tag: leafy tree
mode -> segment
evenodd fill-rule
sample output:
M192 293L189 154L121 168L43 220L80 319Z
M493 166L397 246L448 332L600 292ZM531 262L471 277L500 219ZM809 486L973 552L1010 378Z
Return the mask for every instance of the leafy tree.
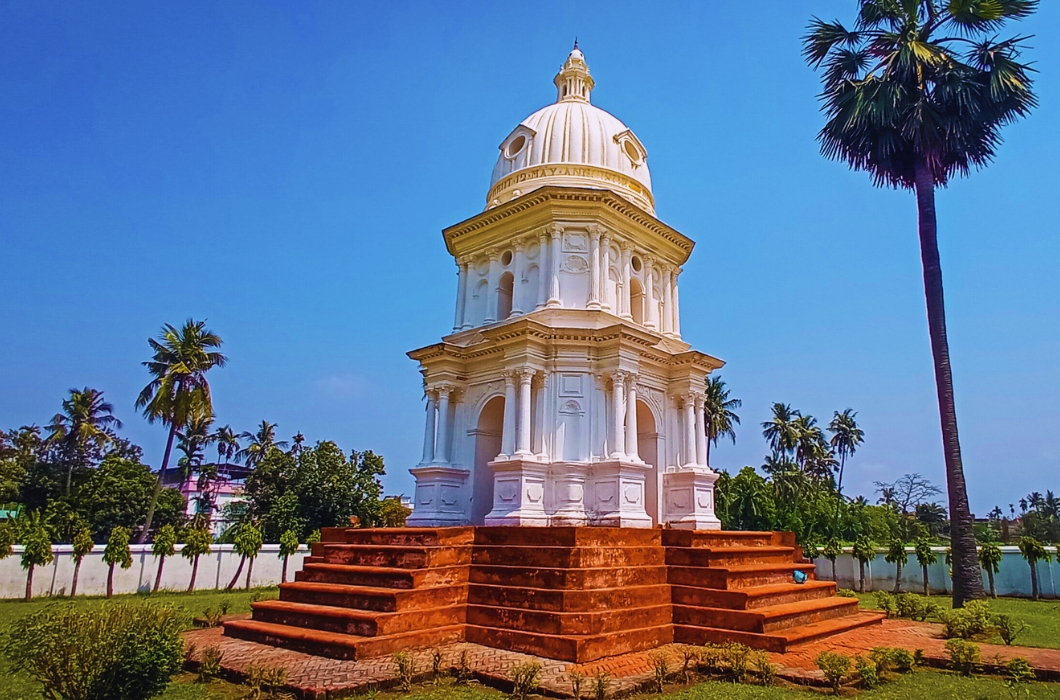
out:
M716 496L720 511L719 517L723 518L726 528L741 530L764 530L771 529L776 510L772 489L768 483L751 467L745 467L733 478L723 471L716 483Z
M13 547L16 542L15 534L13 529L9 522L0 522L0 560L5 559L13 554Z
M859 563L859 591L865 593L865 565L876 557L876 546L867 536L861 536L853 543L852 553Z
M839 458L839 476L837 486L837 492L841 494L846 459L856 453L856 449L864 442L864 432L858 426L856 422L857 413L849 408L840 413L836 410L827 430L832 434L829 443Z
M54 560L51 538L46 528L37 519L23 539L23 552L21 558L21 566L27 570L27 576L25 600L29 602L32 598L32 592L34 572L37 566L46 566Z
M95 544L91 536L90 530L86 527L82 527L77 531L72 540L72 554L74 561L74 568L70 596L72 597L76 595L79 572L84 557L93 551Z
M280 536L279 543L279 556L283 559L282 568L281 583L287 583L288 560L290 556L298 552L300 545L297 533L293 530L287 530Z
M380 527L405 527L407 517L413 513L411 509L403 505L400 498L384 498L380 505L379 522Z
M200 555L210 554L213 539L208 528L190 528L185 534L185 543L181 551L181 556L192 561L192 570L188 592L194 592Z
M378 526L383 489L379 477L385 474L384 458L369 450L363 452L351 451L349 465L354 470L353 487L348 495L352 508L352 515L356 515L364 527ZM335 514L342 507L337 500L333 507ZM318 443L318 448L326 443ZM316 527L325 526L321 524Z
M959 442L946 325L935 207L935 188L990 162L1001 139L1000 128L1026 115L1036 105L1029 66L1019 61L1023 38L998 40L996 34L1007 21L1025 18L1037 8L1037 0L858 0L859 16L853 31L838 22L812 21L804 43L804 55L813 68L824 66L822 102L828 120L819 135L823 154L871 174L875 184L916 191L924 285L944 447L955 560L953 605L960 608L966 600L983 597Z
M263 420L256 433L244 432L238 437L249 440L248 445L237 453L237 458L244 461L248 468L254 468L266 457L273 448L280 449L287 447L287 441L279 441L275 440L277 424Z
M929 566L937 562L938 558L933 550L931 541L927 537L922 537L915 542L914 547L914 553L917 560L922 568L924 596L930 596L929 575Z
M108 566L107 590L106 595L109 600L113 595L113 578L115 565L120 565L123 570L131 568L133 561L130 549L131 532L126 527L118 526L113 529L107 542L103 555L103 560Z
M152 544L152 552L158 559L158 564L155 581L152 591L157 592L160 586L165 558L175 554L175 547L177 540L177 536L175 528L171 524L167 524L158 530Z
M154 494L157 480L148 467L137 462L109 455L100 464L76 490L72 502L75 509L91 528L96 539L102 539L116 527L120 526L132 531L141 526L145 527ZM184 496L175 489L167 488L159 493L156 510L156 523L178 525L184 516L186 505Z
M69 389L69 398L62 402L63 412L55 415L47 428L49 432L47 442L59 449L66 465L64 495L69 495L74 468L86 468L93 456L101 456L104 447L113 440L112 429L121 429L122 423L113 414L113 406L103 399L103 392L86 387L81 390Z
M730 390L726 388L726 382L719 376L707 377L704 408L704 412L707 440L707 449L706 458L709 465L711 445L716 447L719 439L725 437L730 438L735 446L736 440L735 426L740 424L740 418L734 411L742 406L742 400L737 398L730 398Z
M150 424L159 421L170 429L156 485L150 503L145 524L138 541L144 542L152 525L158 498L161 493L169 463L174 440L179 429L188 425L192 417L213 415L210 387L205 375L211 368L224 366L228 359L216 350L223 342L220 337L206 329L204 320L198 322L188 319L180 329L165 323L158 339L147 339L153 351L152 360L143 363L153 378L137 397L136 407L141 409Z
M1036 601L1039 599L1039 589L1037 565L1037 561L1050 561L1050 555L1047 549L1038 541L1034 538L1025 536L1020 539L1019 544L1019 548L1022 555L1030 566L1032 587L1032 599Z
M902 568L908 561L908 555L905 547L905 543L901 538L895 537L889 541L887 553L885 555L885 561L896 565L896 577L894 593L900 593Z
M836 559L844 552L838 538L832 537L826 543L821 553L831 564L833 582L837 582L836 569Z
M236 534L234 542L234 550L241 558L235 574L231 582L226 586L226 590L232 590L237 582L245 564L249 560L246 579L246 588L250 589L250 584L253 561L258 554L263 544L262 533L253 523L243 523Z
M982 568L986 570L988 578L990 596L996 599L995 576L999 572L1000 564L1003 558L1003 554L998 544L994 543L985 543L979 547L978 554L978 559Z

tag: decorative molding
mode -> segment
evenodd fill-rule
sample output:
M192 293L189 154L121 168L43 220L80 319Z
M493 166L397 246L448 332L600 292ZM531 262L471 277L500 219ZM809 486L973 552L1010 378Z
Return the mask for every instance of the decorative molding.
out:
M589 274L589 269L588 262L580 256L576 255L567 255L564 260L561 271L573 274Z

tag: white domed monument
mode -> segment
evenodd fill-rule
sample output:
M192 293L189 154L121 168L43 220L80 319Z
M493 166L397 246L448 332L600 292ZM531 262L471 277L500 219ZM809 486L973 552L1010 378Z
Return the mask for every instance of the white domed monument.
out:
M692 348L681 337L678 287L681 268L693 250L693 241L656 218L646 148L623 122L590 102L595 80L576 44L555 78L558 100L526 118L501 142L484 212L444 230L444 240L459 269L454 330L440 342L408 353L421 366L427 403L422 461L411 471L417 480L411 526L490 525L585 525L721 529L714 511L713 485L718 475L707 464L703 404L707 375L724 363Z

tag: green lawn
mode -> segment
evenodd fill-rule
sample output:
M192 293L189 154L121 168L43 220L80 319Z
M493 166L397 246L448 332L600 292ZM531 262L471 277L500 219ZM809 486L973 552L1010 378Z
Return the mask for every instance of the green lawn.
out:
M1060 601L1034 601L1016 598L1000 598L987 600L992 613L1007 614L1028 624L1029 628L1018 637L1015 644L1023 646L1060 649ZM873 592L858 595L862 608L877 609ZM952 606L952 600L949 596L933 595L929 600L949 610ZM996 636L985 641L996 644L1004 644L1000 637Z

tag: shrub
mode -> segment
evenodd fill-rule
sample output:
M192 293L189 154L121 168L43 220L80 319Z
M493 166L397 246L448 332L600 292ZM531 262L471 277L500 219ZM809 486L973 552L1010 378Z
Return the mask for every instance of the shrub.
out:
M1026 658L1020 657L1016 657L1009 662L1006 666L1006 672L1011 682L1015 684L1028 682L1035 679L1035 674L1033 669Z
M836 592L838 597L849 598L857 598L857 593L850 589L840 589Z
M699 656L701 664L705 672L712 674L719 674L723 672L725 667L725 649L719 645L711 644L705 644L700 651Z
M42 683L45 696L63 698L106 698L110 700L145 700L161 693L172 675L179 671L183 658L183 641L179 633L186 627L186 616L170 605L121 604L84 612L64 605L53 605L14 622L3 649L17 669L25 671Z
M580 700L581 696L581 688L584 677L583 675L576 671L571 671L567 673L567 678L571 685L571 689L574 700Z
M899 615L896 597L890 592L879 590L874 593L874 597L877 607L881 610L885 612L888 618L896 617Z
M275 698L286 684L287 680L287 669L282 667L267 667L259 665L251 665L246 668L246 684L252 688L252 693L249 697L255 700L265 697L270 698Z
M951 661L951 668L965 676L970 676L976 669L980 661L980 646L960 638L951 638L946 643L945 647Z
M756 651L751 654L751 662L761 681L764 686L774 686L777 675L777 667L769 661L769 656L767 652L761 651Z
M1029 628L1027 624L1020 620L1016 620L1006 614L1000 614L993 617L993 622L994 626L1006 645L1011 645L1017 637Z
M844 655L828 651L823 651L816 657L815 662L818 667L823 673L830 686L832 687L834 694L838 695L844 678L846 677L850 670L851 662L850 658Z
M511 678L513 685L513 690L512 695L515 700L526 700L529 696L538 686L539 677L542 667L541 663L534 661L529 661L516 665L511 672Z
M911 672L916 664L916 660L914 654L903 648L897 647L889 649L889 661L896 671L902 673Z
M595 676L593 682L593 694L594 700L606 700L610 689L610 677L605 671L599 671Z
M992 629L988 604L983 601L974 600L966 603L964 607L939 614L944 626L944 636L948 639L958 638L963 639L969 639L983 634Z
M402 691L408 693L411 689L415 671L413 658L406 652L402 651L393 654L392 659L396 667L398 678Z
M893 669L893 663L891 655L892 649L887 647L873 647L869 653L869 657L875 665L878 677L882 677L887 673Z
M202 616L195 621L201 627L211 628L219 626L222 622L225 613L223 609L206 608L203 612Z
M682 649L683 658L682 675L684 683L687 684L691 682L691 671L698 665L699 657L699 650L693 647L686 647Z
M735 682L741 683L745 681L747 673L749 657L751 651L749 647L739 643L732 642L725 646L725 656L728 666L728 670L731 677Z
M661 695L664 691L664 684L669 671L669 661L665 654L659 651L652 651L649 655L653 671L653 676L657 691Z
M204 648L199 664L198 675L199 682L204 683L216 678L220 675L221 669L222 651L216 646Z
M860 687L867 690L874 688L879 684L880 678L876 663L872 659L859 655L853 659Z
M901 617L923 622L930 617L937 614L939 609L937 605L916 594L910 593L904 593L896 597L896 603L898 614Z

